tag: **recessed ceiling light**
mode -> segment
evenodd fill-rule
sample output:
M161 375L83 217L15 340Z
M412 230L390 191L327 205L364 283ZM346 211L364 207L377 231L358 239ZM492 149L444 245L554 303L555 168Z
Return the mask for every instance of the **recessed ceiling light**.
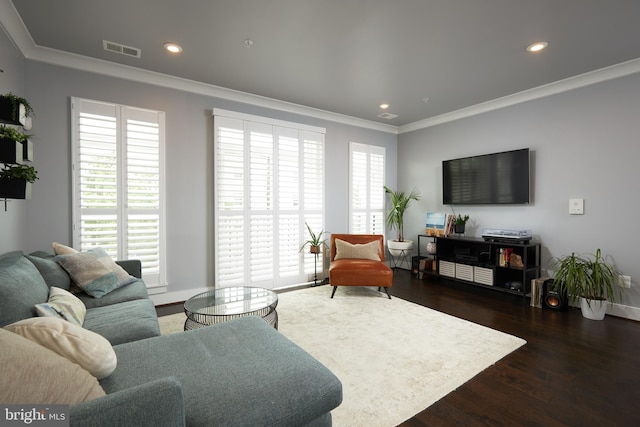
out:
M181 46L175 43L165 43L164 46L165 50L166 50L171 53L175 54L177 53L181 53L183 50Z
M247 48L251 48L254 44L253 40L249 38L244 40L244 43Z
M389 108L389 104L385 103L382 104L381 103L379 107L382 109L386 109Z
M548 42L536 42L527 46L526 50L530 52L538 52L544 49L548 46Z

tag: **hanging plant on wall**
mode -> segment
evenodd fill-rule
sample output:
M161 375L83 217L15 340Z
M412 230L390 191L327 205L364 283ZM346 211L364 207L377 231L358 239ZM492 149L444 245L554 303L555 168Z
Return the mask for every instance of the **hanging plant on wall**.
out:
M32 166L22 164L12 165L5 164L4 169L0 170L0 198L23 199L30 199L31 195L31 184L38 179L37 170Z
M23 119L34 116L34 111L29 102L25 98L17 96L10 92L0 96L0 122L1 122L19 125L25 125L24 120Z
M32 166L22 164L14 165L9 165L5 164L5 168L0 171L0 179L12 180L15 179L15 180L22 179L30 183L36 182L35 180L39 179L37 175L37 170Z

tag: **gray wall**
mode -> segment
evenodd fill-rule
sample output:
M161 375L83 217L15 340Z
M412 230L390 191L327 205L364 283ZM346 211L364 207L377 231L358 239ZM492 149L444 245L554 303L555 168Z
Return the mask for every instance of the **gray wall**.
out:
M625 293L623 304L640 308L640 263L636 262L635 238L640 235L637 213L640 203L634 187L640 180L640 172L635 164L640 153L640 75L633 75L398 136L184 92L24 60L4 34L0 32L0 69L0 93L12 92L27 97L36 110L33 129L36 167L40 176L33 189L33 199L29 201L9 201L7 213L0 209L0 251L49 249L52 240L70 244L71 234L69 97L75 96L161 110L167 112L167 191L168 279L170 293L212 285L212 128L211 109L217 107L326 127L326 229L331 232L346 232L348 227L348 142L353 141L385 146L387 150L387 186L409 191L415 184L424 197L408 210L405 233L415 238L423 231L426 211L449 211L441 202L441 160L458 157L526 147L533 149L534 169L534 203L529 206L511 206L455 207L456 211L472 215L467 234L479 236L483 227L531 228L543 246L543 265L552 257L573 252L592 252L599 247L612 256L621 271L632 276L632 288ZM568 215L568 198L585 198L585 216Z
M5 212L5 204L3 198L0 202L0 254L9 251L21 248L26 230L26 206L31 202L23 200L12 200L7 203L7 209ZM24 92L24 61L19 53L15 49L2 30L0 30L0 59L1 57L0 67L4 72L0 73L0 94L5 94L11 92L21 97Z
M34 148L40 179L34 187L32 200L28 202L27 215L28 227L23 240L13 242L10 249L21 249L28 251L50 249L52 241L71 244L70 100L72 96L166 111L167 149L166 163L167 171L167 263L168 291L174 293L213 285L212 202L212 108L221 108L317 126L326 127L326 230L343 233L348 227L348 143L352 141L385 146L389 160L388 181L395 186L397 139L395 135L218 99L214 98L31 61L26 61L25 71L26 87L25 98L29 99L37 114L32 132L36 135Z
M467 235L480 236L483 228L531 229L543 246L542 260L545 267L551 258L574 252L594 253L597 248L610 255L622 272L632 277L632 289L626 289L622 304L640 308L640 264L638 260L640 198L636 186L640 181L640 169L636 166L640 155L640 73L420 130L400 135L398 145L398 180L400 188L407 188L414 184L422 191L423 199L409 213L405 221L412 235L424 232L424 216L427 211L451 212L450 207L442 205L441 160L528 147L533 151L534 203L527 206L454 206L455 212L470 214ZM568 215L569 198L585 198L585 215Z

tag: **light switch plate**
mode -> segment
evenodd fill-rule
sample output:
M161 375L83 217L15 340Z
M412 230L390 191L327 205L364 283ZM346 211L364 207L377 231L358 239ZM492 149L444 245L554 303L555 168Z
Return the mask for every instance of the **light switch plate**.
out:
M570 199L569 202L569 214L574 215L580 215L584 214L584 199Z

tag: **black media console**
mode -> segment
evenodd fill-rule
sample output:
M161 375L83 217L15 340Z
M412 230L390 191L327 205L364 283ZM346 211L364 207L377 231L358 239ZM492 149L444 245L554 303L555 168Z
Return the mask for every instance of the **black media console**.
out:
M530 293L531 281L536 278L540 277L540 243L529 241L511 241L497 240L487 241L481 238L451 236L447 237L434 237L422 235L418 238L419 248L417 262L425 259L433 266L419 271L420 275L424 273L433 274L439 277L488 288L494 290L526 296ZM426 255L426 244L422 245L421 238L426 238L430 241L435 240L436 246L436 255Z

